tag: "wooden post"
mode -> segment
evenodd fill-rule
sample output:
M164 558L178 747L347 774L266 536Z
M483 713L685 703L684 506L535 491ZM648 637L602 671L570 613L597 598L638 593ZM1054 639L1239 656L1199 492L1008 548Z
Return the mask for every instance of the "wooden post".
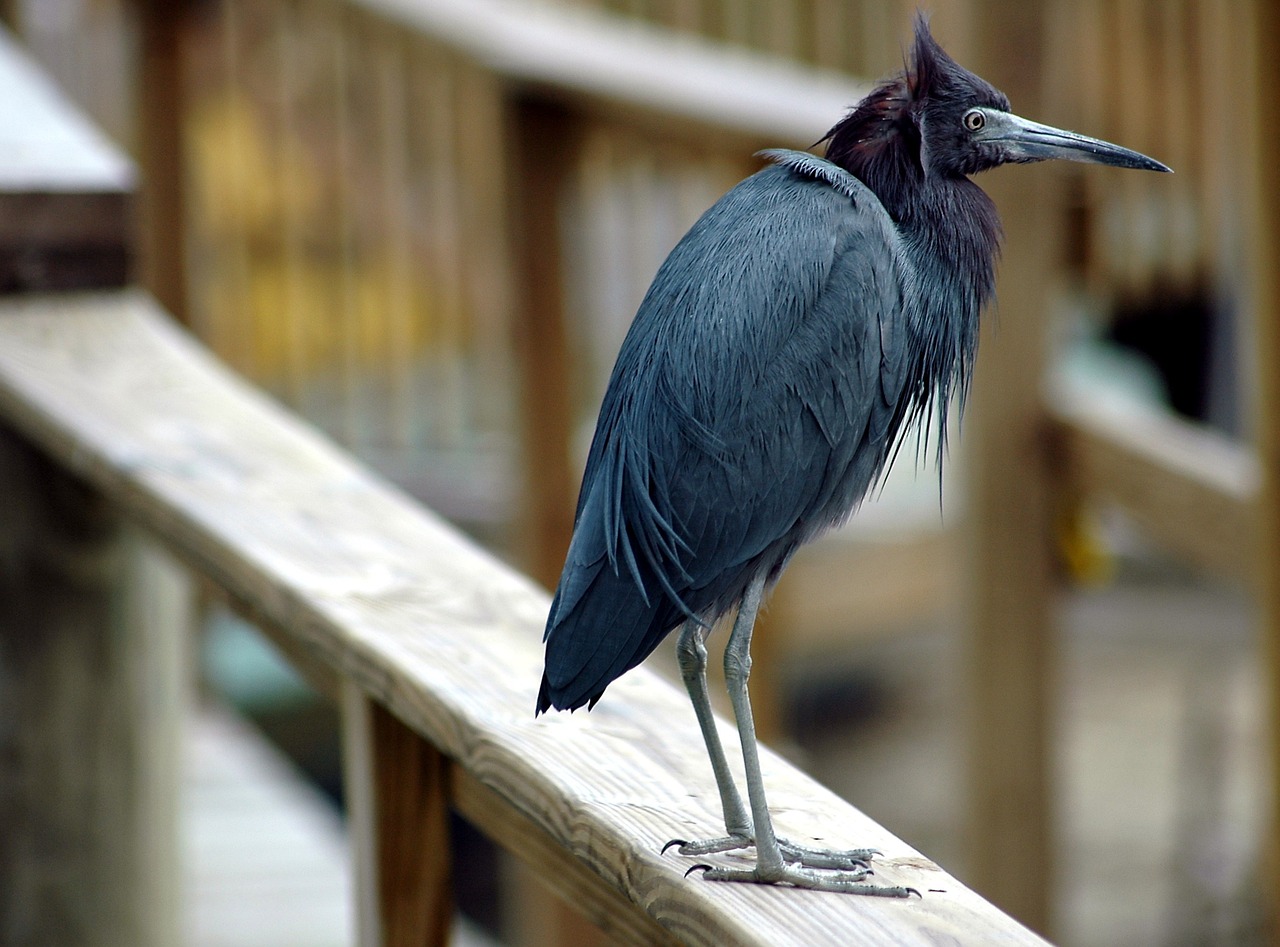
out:
M988 312L964 442L971 468L967 522L966 632L968 696L967 843L969 883L1014 916L1042 934L1048 929L1053 886L1051 764L1048 736L1052 658L1050 607L1052 564L1049 473L1041 399L1048 296L1055 241L1053 169L1041 167L1000 169L981 181L999 206L1005 233L997 312ZM1036 3L991 2L977 5L972 33L977 45L977 71L1009 94L1016 112L1037 116L1043 12Z
M382 707L369 699L347 678L341 693L345 779L356 886L358 942L362 947L447 947L453 914L451 858L448 824L448 760Z
M180 734L188 694L185 652L191 617L191 593L183 574L128 527L98 494L56 466L6 427L0 429L0 799L0 943L20 945L168 945L179 941L177 810ZM7 140L0 152L0 293L115 288L126 282L132 251L133 168L91 127L82 121L7 35L0 34L0 123Z
M185 161L183 135L186 105L183 45L189 8L186 0L135 0L139 23L139 38L136 118L136 154L142 181L140 206L139 243L141 282L178 321L187 322Z
M1244 121L1240 123L1249 160L1249 202L1252 212L1246 243L1250 250L1250 268L1253 275L1256 398L1254 419L1256 447L1262 474L1259 508L1257 583L1263 666L1268 677L1268 703L1272 781L1267 835L1263 847L1265 884L1260 902L1265 907L1268 938L1274 942L1280 929L1280 798L1275 791L1280 753L1280 275L1275 264L1280 248L1280 184L1275 177L1280 164L1280 142L1274 133L1271 101L1280 75L1280 12L1271 0L1252 3L1250 28L1245 33L1253 47L1248 53L1248 80L1244 91Z
M505 191L511 196L513 255L515 263L516 351L521 373L521 428L524 438L525 495L521 507L528 519L522 530L526 568L536 580L553 587L558 578L572 530L572 512L577 488L570 460L573 421L571 374L565 318L565 294L560 219L565 189L579 149L579 130L568 110L544 101L518 100L509 105L510 177Z
M520 381L525 489L521 507L525 520L521 530L523 564L533 578L552 589L558 580L572 532L572 513L578 484L570 457L574 420L560 220L567 187L581 147L581 128L567 108L538 99L517 99L508 103L507 136L511 148L506 190L511 200L510 216L514 267L515 349L521 375ZM530 945L563 944L589 945L600 941L598 929L559 902L544 902L545 894L522 867L514 865L505 877L521 913L515 924L520 942Z
M181 723L185 714L185 645L191 612L189 587L175 568L162 565L94 492L70 477L7 429L0 432L0 622L0 855L0 942L16 945L167 945L179 942L177 812Z

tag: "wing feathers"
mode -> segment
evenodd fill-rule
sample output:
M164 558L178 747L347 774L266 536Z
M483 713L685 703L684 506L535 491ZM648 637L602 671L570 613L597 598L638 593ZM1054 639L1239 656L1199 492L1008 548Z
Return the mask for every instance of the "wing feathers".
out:
M901 281L893 225L874 197L855 178L818 158L782 156L780 163L743 182L706 213L662 265L625 340L604 400L584 479L573 540L547 628L547 669L538 709L593 703L611 680L643 659L671 628L685 618L710 620L733 606L754 574L775 575L797 545L844 516L861 498L889 459L887 445L901 420L903 328Z

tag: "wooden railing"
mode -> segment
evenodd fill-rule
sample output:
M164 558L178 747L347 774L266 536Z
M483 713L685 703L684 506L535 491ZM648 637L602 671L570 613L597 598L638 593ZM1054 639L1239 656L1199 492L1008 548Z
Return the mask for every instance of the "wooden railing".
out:
M183 569L253 618L300 669L340 702L358 884L361 944L444 944L452 912L446 814L453 808L537 871L538 876L619 942L713 944L932 943L945 938L985 944L1040 941L916 852L771 753L763 760L781 827L789 836L880 847L879 877L919 888L923 898L895 901L705 883L684 877L684 861L659 852L671 834L715 832L720 816L684 696L646 671L633 672L592 715L532 717L547 596L359 464L212 358L145 294L104 278L101 292L62 292L55 266L37 289L0 299L0 492L6 498L0 629L5 765L0 771L0 934L7 943L175 944L174 842L178 728L184 706ZM49 143L55 156L22 175L6 174L22 147L0 151L0 208L49 200L72 222L103 201L132 204L128 166L76 119L0 34L0 63L10 100L23 102L22 145ZM38 215L5 231L22 258L0 257L6 277L33 261L61 259L65 233L40 229ZM119 256L132 244L118 217L90 235ZM157 542L183 565L155 568Z

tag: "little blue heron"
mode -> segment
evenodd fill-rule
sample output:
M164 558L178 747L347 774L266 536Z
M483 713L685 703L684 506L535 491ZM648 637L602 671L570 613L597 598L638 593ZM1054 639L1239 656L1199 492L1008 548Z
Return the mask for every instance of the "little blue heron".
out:
M919 17L910 65L878 86L826 134L826 159L802 151L764 151L771 164L727 192L681 239L657 272L623 343L603 401L577 505L574 533L546 626L546 662L536 711L594 706L612 681L641 662L678 626L678 660L712 764L723 808L726 836L678 844L680 853L695 856L756 847L754 868L697 866L711 880L780 883L807 888L904 897L911 889L866 884L872 850L828 851L801 847L776 837L767 806L747 688L750 638L762 596L800 545L845 519L887 471L907 430L932 418L942 451L949 404L963 405L975 356L980 311L993 294L1000 225L993 203L967 176L999 165L1057 158L1163 172L1169 168L1135 151L1017 117L1004 94L951 60ZM705 638L713 622L737 608L723 659L744 760L749 810L734 785L708 700Z

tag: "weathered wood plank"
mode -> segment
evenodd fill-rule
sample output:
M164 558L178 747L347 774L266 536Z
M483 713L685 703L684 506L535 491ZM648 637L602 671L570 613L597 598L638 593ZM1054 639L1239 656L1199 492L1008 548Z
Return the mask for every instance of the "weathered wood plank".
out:
M494 0L357 0L361 4L459 50L509 82L602 118L631 121L659 134L700 140L725 135L759 145L808 146L826 131L842 113L864 95L868 88L838 74L789 64L783 60L650 27L592 10Z
M444 947L448 944L453 912L451 859L448 829L448 787L450 767L442 754L348 682L342 691L345 784L357 874L357 901L361 947Z
M315 786L305 782L295 766L252 725L215 703L199 705L184 722L185 729L181 816L184 937L175 942L183 947L280 947L286 943L311 947L352 947L353 926L347 834L332 803Z
M1049 398L1047 409L1067 488L1082 495L1098 495L1120 504L1151 537L1190 563L1226 577L1252 579L1256 569L1257 507L1260 473L1255 455L1246 446L1208 428L1166 414L1113 404L1097 394L1081 390Z
M129 273L134 174L129 162L63 98L57 89L26 56L7 32L0 28L0 151L0 293L59 288L93 288L124 285Z
M186 700L185 643L191 615L189 587L170 562L124 523L118 512L98 494L0 424L0 666L0 861L0 942L15 945L168 945L178 941L177 791L181 729Z
M183 134L187 114L184 64L185 60L186 28L191 9L189 0L131 0L138 23L137 73L134 79L137 113L137 153L141 174L140 227L140 280L173 315L185 322L187 317L187 236L186 187L187 167Z
M779 831L795 839L879 847L879 878L925 891L924 899L889 901L781 889L709 884L682 877L688 860L658 853L668 838L717 832L721 815L692 716L681 693L642 668L622 679L593 713L533 718L547 596L462 538L210 359L143 296L120 294L14 302L0 309L0 415L173 546L191 564L296 636L301 647L336 668L451 759L452 763L614 890L678 939L692 944L909 944L955 939L970 943L1038 943L1036 938L891 834L769 752L763 758ZM589 905L599 896L572 884L573 899ZM562 854L545 862L547 874L563 868Z
M525 490L521 505L523 566L539 583L555 585L571 539L576 479L569 453L575 421L571 393L570 345L566 323L563 239L560 227L570 171L579 153L583 128L566 110L546 103L515 100L508 107L511 179L519 184L512 190L512 253L518 311L514 323L520 372L521 431Z
M968 703L967 842L970 877L1004 909L1043 933L1048 928L1053 884L1053 788L1049 714L1054 655L1050 602L1053 567L1051 469L1045 445L1039 392L1045 359L1045 323L1056 232L1051 222L1057 178L1046 168L1006 168L982 181L1002 214L1005 241L998 288L1000 319L986 319L963 446L971 465L967 476L965 597L966 698ZM974 7L977 70L1008 94L1021 114L1037 114L1042 56L1044 3L987 2Z
M680 942L649 916L635 911L627 899L562 845L550 834L533 823L507 800L461 768L452 769L452 796L458 812L475 826L503 844L520 859L540 885L547 887L572 903L574 909L608 935L611 943L644 944L675 944ZM540 918L547 929L537 930L538 937L553 941L565 933L560 929L570 922L565 917ZM595 931L576 932L579 939L593 935Z
M1270 693L1267 705L1273 782L1266 840L1262 841L1264 921L1272 932L1280 929L1280 793L1275 792L1276 773L1280 771L1280 271L1275 263L1280 252L1280 189L1275 176L1280 160L1280 141L1273 132L1272 101L1275 84L1280 77L1280 8L1267 0L1250 3L1245 18L1249 43L1243 56L1245 79L1245 130L1243 143L1251 202L1246 243L1249 249L1253 282L1255 375L1256 381L1254 419L1261 483L1254 548L1259 558L1258 577L1261 652Z
M344 791L352 865L357 947L381 947L382 925L378 901L378 833L374 745L371 736L372 703L361 689L350 681L342 681L339 694Z

